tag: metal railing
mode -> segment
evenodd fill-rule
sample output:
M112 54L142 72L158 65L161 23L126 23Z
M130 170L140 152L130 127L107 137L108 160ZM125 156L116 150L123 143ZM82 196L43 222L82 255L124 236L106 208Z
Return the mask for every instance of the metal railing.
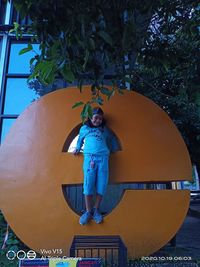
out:
M102 258L104 267L105 266L120 267L126 267L127 265L127 249L120 237L121 236L74 236L74 237L70 250L70 256L72 257L93 258Z

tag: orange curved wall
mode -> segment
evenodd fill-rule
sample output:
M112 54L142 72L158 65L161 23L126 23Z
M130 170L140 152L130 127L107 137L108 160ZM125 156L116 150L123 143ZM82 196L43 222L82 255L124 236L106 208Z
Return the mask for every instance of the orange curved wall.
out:
M67 137L80 121L80 109L71 110L72 105L78 101L87 101L90 93L89 87L85 87L84 94L80 94L78 88L69 88L56 91L47 95L30 105L18 119L9 133L0 149L0 207L10 225L20 239L30 247L40 252L40 249L63 248L63 254L69 255L69 249L74 235L114 235L119 234L127 246L130 257L139 257L151 254L168 242L174 235L182 223L187 212L189 201L189 192L185 190L134 190L126 191L120 204L106 217L102 225L97 225L93 223L83 227L78 224L78 217L70 208L64 198L62 191L62 184L74 184L82 182L82 156L75 157L71 154L62 152L63 146ZM159 182L191 179L191 163L187 149L181 136L173 123L164 111L148 99L134 92L127 92L124 96L118 95L114 96L111 101L105 103L103 107L109 127L116 133L122 145L122 151L112 155L110 165L110 178L112 182L144 182L148 181Z

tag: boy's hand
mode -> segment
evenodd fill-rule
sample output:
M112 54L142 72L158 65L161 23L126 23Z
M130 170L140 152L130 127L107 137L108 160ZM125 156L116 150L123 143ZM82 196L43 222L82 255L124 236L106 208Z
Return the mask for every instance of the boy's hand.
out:
M72 152L74 156L75 155L78 155L79 154L79 150L77 149L76 149Z

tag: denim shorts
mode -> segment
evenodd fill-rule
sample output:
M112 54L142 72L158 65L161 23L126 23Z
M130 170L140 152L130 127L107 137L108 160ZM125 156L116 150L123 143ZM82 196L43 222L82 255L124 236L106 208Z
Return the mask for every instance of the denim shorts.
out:
M86 195L93 195L96 189L96 193L101 194L99 195L104 195L105 192L107 187L109 175L109 155L100 155L84 154L84 159L83 168L84 176L83 193Z

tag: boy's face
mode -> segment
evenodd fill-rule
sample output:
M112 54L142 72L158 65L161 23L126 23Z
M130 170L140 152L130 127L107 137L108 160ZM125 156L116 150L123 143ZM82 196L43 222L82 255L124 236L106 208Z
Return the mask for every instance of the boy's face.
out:
M103 116L99 114L95 114L94 116L93 114L91 121L94 126L97 127L101 125L103 118Z

